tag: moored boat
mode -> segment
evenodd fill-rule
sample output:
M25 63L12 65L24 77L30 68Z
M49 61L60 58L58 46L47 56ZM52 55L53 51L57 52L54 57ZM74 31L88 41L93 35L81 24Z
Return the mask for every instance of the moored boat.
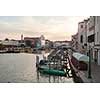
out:
M50 69L47 67L41 67L40 70L41 73L46 74L58 76L66 76L66 75L65 71L61 71L56 69Z
M46 60L40 60L39 66L38 67L38 71L39 69L40 73L52 75L59 76L66 76L66 72L63 70L56 67L55 66L53 62L50 62Z

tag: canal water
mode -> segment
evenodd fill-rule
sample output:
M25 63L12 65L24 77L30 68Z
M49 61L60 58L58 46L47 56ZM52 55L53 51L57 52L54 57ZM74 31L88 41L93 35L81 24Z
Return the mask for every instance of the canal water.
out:
M73 83L73 79L71 78L62 77L58 77L42 75L38 73L37 74L36 63L36 56L37 56L36 54L20 53L12 54L14 53L10 54L12 53L8 54L0 54L0 83L50 83L48 82L54 83L52 82L59 83L57 82L62 83ZM41 55L37 55L40 57L41 60L43 56L44 55L39 54Z

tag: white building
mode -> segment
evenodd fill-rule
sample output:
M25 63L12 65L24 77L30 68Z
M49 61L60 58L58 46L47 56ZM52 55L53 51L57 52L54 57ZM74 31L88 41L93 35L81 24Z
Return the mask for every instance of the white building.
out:
M1 43L2 45L9 46L19 46L19 41L15 40L2 40Z
M14 40L1 40L0 43L1 47L0 45L0 50L8 50L6 51L15 50L19 50L20 43L18 42L20 41Z
M94 52L95 61L100 65L100 16L95 16L95 39Z
M87 51L87 23L89 20L88 18L87 20L83 20L85 21L79 23L78 26L78 50L80 53L87 54L86 49Z
M95 36L95 17L94 16L90 16L89 20L87 24L87 50L88 52L90 48L91 50L91 57L94 62L95 57L94 56L94 50Z
M78 48L79 52L84 53L88 55L90 53L88 52L90 48L91 52L92 61L96 61L100 66L100 16L90 16L90 18L86 20L84 20L84 21L79 23L78 26Z
M92 48L94 45L94 41L95 37L94 39L95 31L95 27L94 22L95 24L94 20L94 16L91 16L87 24L87 33L88 45L89 43Z

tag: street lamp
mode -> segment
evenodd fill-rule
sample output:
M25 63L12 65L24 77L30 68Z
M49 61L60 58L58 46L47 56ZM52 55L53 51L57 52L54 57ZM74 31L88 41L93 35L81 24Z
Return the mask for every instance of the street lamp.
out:
M88 78L92 78L91 73L91 48L89 43L89 58L88 71Z

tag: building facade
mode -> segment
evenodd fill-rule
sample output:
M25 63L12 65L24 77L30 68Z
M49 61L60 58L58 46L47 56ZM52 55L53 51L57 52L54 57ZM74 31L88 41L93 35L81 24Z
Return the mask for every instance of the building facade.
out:
M78 26L78 50L80 53L87 54L87 50L86 52L87 48L87 24L89 20L88 18L87 20L85 20L79 23Z
M56 48L62 46L70 47L71 45L71 41L57 41L53 42L53 47Z
M4 50L9 51L7 50L12 51L10 50L14 51L12 50L18 50L20 45L19 41L17 40L1 40L0 43L0 50Z
M39 37L24 37L24 41L27 47L38 48L36 47L41 46L40 39Z
M98 63L96 64L100 65L100 16L90 16L89 18L83 21L78 24L78 34L73 35L72 38L72 46L75 50L76 49L78 48L78 52L83 53L87 55L89 55L89 50L91 50L91 55L92 61Z
M42 34L40 37L24 37L24 42L27 44L25 45L33 48L38 48L39 49L45 47L45 38Z
M72 37L71 40L72 38L71 45L74 51L78 51L78 33L74 35L72 35Z
M93 62L95 59L94 51L95 37L95 17L94 16L90 16L89 20L87 24L87 56L88 54L89 48L91 51L91 56Z
M94 51L95 62L97 62L100 66L100 16L96 16L94 17L95 19L95 38Z

